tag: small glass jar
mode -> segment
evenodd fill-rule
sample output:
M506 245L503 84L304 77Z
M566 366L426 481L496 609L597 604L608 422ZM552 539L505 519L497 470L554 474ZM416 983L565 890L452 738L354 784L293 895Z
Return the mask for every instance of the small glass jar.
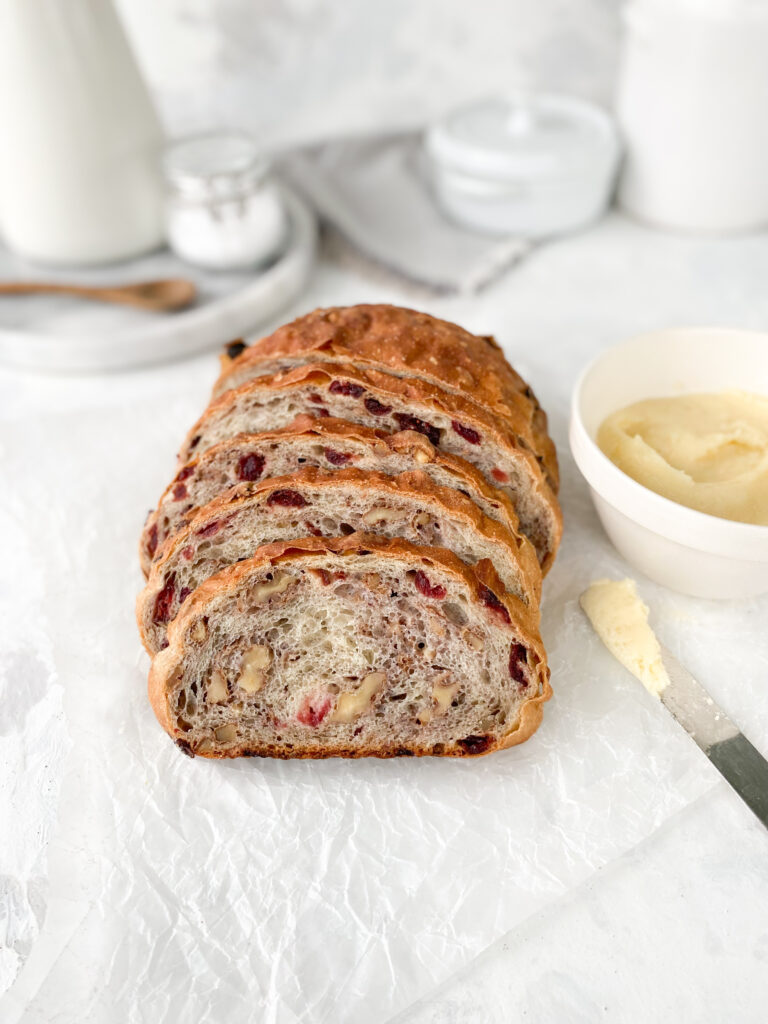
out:
M204 268L224 270L256 267L266 263L277 254L284 242L287 230L287 217L279 187L271 177L269 163L259 152L254 141L246 135L238 133L212 133L179 140L166 148L163 161L166 184L166 232L169 245L181 259Z
M452 219L479 232L495 235L517 235L536 239L582 228L603 213L611 198L620 152L618 137L612 119L598 107L574 97L545 94L490 98L451 112L426 132L425 146L432 183L438 202Z

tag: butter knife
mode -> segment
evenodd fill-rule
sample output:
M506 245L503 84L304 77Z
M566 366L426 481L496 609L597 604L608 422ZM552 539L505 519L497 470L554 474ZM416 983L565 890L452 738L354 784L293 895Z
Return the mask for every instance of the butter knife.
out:
M649 622L649 610L638 593L636 581L629 578L622 580L597 579L580 596L579 603L603 644L666 708L691 737L763 824L768 828L768 762L746 738L689 671L660 643Z
M658 694L660 700L674 718L685 730L762 823L768 828L768 762L741 732L694 677L664 646L660 645L663 663L670 680Z

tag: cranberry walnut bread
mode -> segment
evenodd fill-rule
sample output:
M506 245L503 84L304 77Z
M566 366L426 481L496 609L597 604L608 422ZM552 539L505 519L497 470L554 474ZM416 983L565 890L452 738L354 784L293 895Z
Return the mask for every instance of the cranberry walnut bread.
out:
M213 401L183 441L174 478L145 524L139 547L146 585L136 604L141 641L152 656L150 698L158 720L185 753L210 757L260 756L295 757L431 755L475 756L519 743L535 732L550 692L546 657L538 632L542 577L555 559L562 531L556 455L544 415L528 385L509 367L496 343L425 315L384 305L316 311L250 347L234 342L227 349Z
M309 539L264 546L250 559L224 569L196 589L168 630L169 645L153 660L149 685L151 703L162 726L185 752L215 758L242 756L294 757L433 755L477 755L521 743L537 728L550 690L544 652L531 616L519 600L503 593L492 571L471 570L446 550L358 534L339 540Z
M419 471L392 476L350 468L329 474L311 467L284 477L272 478L223 495L202 508L168 544L152 568L146 588L138 598L137 615L143 642L152 655L165 645L167 625L175 617L184 601L204 580L226 566L254 555L259 547L270 542L313 536L335 537L361 532L404 538L414 543L445 546L470 566L487 561L500 578L502 587L523 600L537 621L542 577L531 543L485 516L469 498L452 488L439 487Z
M402 431L392 434L331 418L314 419L305 415L283 430L239 435L217 444L183 466L162 495L157 509L150 514L142 532L140 555L142 570L148 576L152 561L161 551L166 540L178 532L199 507L211 501L227 489L313 467L331 471L340 468L353 468L395 475L414 469L422 470L438 486L451 487L469 497L486 516L502 524L511 534L518 535L518 519L508 495L488 483L479 471L463 459L437 450L424 435L413 431Z
M547 420L528 384L511 368L493 337L473 335L456 325L417 311L389 305L359 305L317 310L280 328L247 349L241 342L229 346L222 357L222 372L214 388L214 398L252 379L310 363L342 363L364 370L376 369L400 377L420 379L447 391L471 398L503 419L514 415L514 426L540 459L554 491L559 481L554 447L547 433Z
M186 464L192 457L237 434L273 430L290 425L298 414L326 415L390 432L407 429L424 434L435 448L464 458L511 498L519 518L520 529L533 543L545 573L554 559L563 526L558 501L533 450L512 427L515 415L502 420L471 400L415 378L404 379L374 370L363 372L342 363L305 365L273 376L260 377L224 394L212 403L187 436L179 455L179 468Z

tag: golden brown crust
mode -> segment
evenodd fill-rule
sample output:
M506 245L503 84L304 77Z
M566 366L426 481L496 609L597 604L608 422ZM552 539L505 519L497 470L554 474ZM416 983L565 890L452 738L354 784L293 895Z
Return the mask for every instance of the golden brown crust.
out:
M329 383L336 379L357 383L367 390L397 397L403 400L425 404L470 426L478 426L487 433L497 437L502 445L523 453L531 464L538 467L538 476L543 475L537 459L524 440L525 426L523 419L512 414L501 422L491 416L486 409L465 396L455 393L416 378L399 378L374 369L363 370L348 364L336 364L320 362L299 366L270 375L253 379L238 388L227 391L210 404L188 434L178 457L185 462L195 449L189 444L203 424L217 412L236 405L241 396L262 391L289 390L312 382Z
M399 495L441 506L447 519L453 517L468 524L481 536L509 550L511 559L519 566L521 585L528 605L538 620L538 605L541 596L542 574L534 549L528 540L521 535L512 533L499 523L489 518L468 498L459 492L437 485L421 471L415 470L393 476L351 468L341 469L330 473L311 467L285 476L265 479L224 493L197 511L183 528L167 542L160 557L153 562L147 584L136 600L136 616L142 641L148 653L153 654L154 648L146 629L146 617L164 583L169 565L200 531L218 520L238 513L245 506L267 502L269 494L279 490L313 488L330 491L356 485L363 491L385 495ZM474 567L476 575L482 579L484 572L484 559Z
M423 757L457 757L476 758L510 748L527 740L538 728L543 718L542 703L551 698L551 687L548 692L527 701L522 707L515 728L499 740L486 746L480 751L467 749L458 743L442 744L439 751L432 745L411 744L407 747L393 744L387 747L339 748L329 751L299 747L293 743L290 748L267 744L257 746L243 746L224 751L193 752L189 744L181 738L174 740L183 752L193 757L199 756L210 760L227 760L238 757L269 758L284 760L310 759L319 760L334 758L354 759L367 758L387 759L406 756Z
M160 725L173 740L177 741L166 695L166 686L174 665L179 659L176 649L169 646L154 657L151 664L148 680L148 695L151 707Z
M470 393L490 391L488 398L494 403L526 396L527 385L506 361L500 348L492 338L473 335L457 325L418 311L386 304L360 304L355 306L319 308L279 328L270 335L262 338L232 358L226 350L220 357L221 374L212 391L216 397L228 388L227 378L235 372L269 359L310 354L319 361L332 361L333 357L352 359L357 358L392 369L405 371ZM487 382L483 379L491 368L496 371L496 378Z
M249 576L279 562L370 553L425 566L435 565L462 578L485 605L496 595L510 616L510 627L528 650L528 663L538 681L504 737L472 737L437 750L430 744L407 749L385 742L374 749L320 750L267 744L208 752L203 756L344 757L422 755L477 756L527 740L542 721L542 703L550 698L549 672L537 627L541 576L552 564L561 536L562 518L556 495L559 480L555 449L547 432L546 417L529 387L507 362L495 339L473 335L458 326L415 311L380 304L317 310L281 328L249 348L242 342L227 348L211 406L189 434L181 457L184 468L201 466L239 439L227 438L195 457L194 438L199 429L262 388L271 392L310 385L295 406L307 408L308 391L326 389L334 378L358 383L383 405L395 406L396 415L380 418L391 429L404 421L400 413L412 413L428 422L405 418L431 435L438 425L446 431L432 438L457 448L447 437L454 431L471 444L487 443L491 454L462 450L474 463L436 448L425 435L406 430L393 433L345 421L298 416L292 425L268 433L239 435L244 444L253 438L267 443L286 434L315 438L333 448L333 439L352 439L382 453L398 452L418 464L434 463L456 478L456 490L438 485L417 467L396 476L352 467L308 469L282 477L267 477L255 483L233 482L237 473L224 461L206 476L206 491L192 487L189 504L213 492L220 478L228 489L203 508L187 510L182 487L171 512L167 505L160 536L183 513L188 524L156 556L148 587L192 533L229 511L300 479L309 486L335 488L353 482L441 503L449 516L504 544L516 555L530 606L507 593L488 557L471 568L443 548L419 547L405 540L357 533L341 538L310 537L262 546L251 559L221 570L188 595L168 630L169 646L154 658L149 682L150 700L160 722L182 749L192 753L164 696L184 653L185 623L218 595L236 592ZM541 572L527 542L521 543L513 501L519 496L525 524L542 557ZM144 562L148 535L177 476L146 525L140 550ZM341 403L342 415L360 416L354 404ZM209 430L202 449L212 436L226 434L226 429ZM484 500L501 509L501 526L495 515ZM463 489L472 493L478 505L458 493ZM509 493L493 487L497 479ZM283 418L286 402L279 403Z
M221 374L214 388L214 398L244 379L243 374L258 371L259 364L282 359L295 363L310 360L359 364L362 370L373 369L418 378L453 392L462 393L501 416L513 418L516 430L543 460L553 489L557 490L559 480L556 453L547 432L546 418L529 386L509 364L494 339L471 334L457 325L414 310L383 304L318 309L282 327L232 358L226 350L221 359Z
M188 625L211 600L228 592L237 592L246 580L265 566L335 554L342 556L369 552L378 557L390 558L425 567L435 566L461 578L480 599L480 583L490 588L504 605L510 618L510 628L536 659L539 686L522 706L517 721L507 734L477 753L484 754L518 744L529 738L541 722L543 703L552 697L545 652L532 614L519 599L505 592L501 582L491 566L484 565L480 571L474 571L445 549L422 548L403 540L356 534L345 538L308 538L297 541L281 541L261 547L252 558L228 567L207 580L190 595L176 619L169 625L168 646L153 659L148 686L150 703L162 727L184 749L184 737L173 724L166 698L168 682L181 665L183 657L183 639ZM286 758L316 758L326 756L362 757L368 756L389 757L406 753L400 747L340 751L325 754L312 750L293 747L290 752L277 746L254 747L242 746L202 755L209 757L266 756ZM449 756L479 756L455 744L440 752ZM408 751L416 756L433 755L434 749L414 748Z
M511 500L504 492L491 485L477 468L459 456L436 449L424 435L410 430L389 434L383 431L331 417L319 419L303 414L296 417L293 423L283 429L255 434L240 434L213 446L181 467L161 496L156 509L147 518L140 538L139 557L143 575L148 577L153 558L149 553L147 539L161 512L163 506L179 481L179 472L188 478L192 470L211 462L228 448L269 445L273 441L288 438L316 439L324 444L347 440L359 442L383 458L392 453L412 458L416 465L430 463L437 465L456 478L456 487L474 489L488 501L500 507L502 517L512 533L519 534L519 521ZM153 556L158 557L161 552L159 548Z
M255 394L295 389L315 381L319 387L336 379L343 379L360 385L373 396L393 396L405 402L415 402L472 428L485 437L493 438L497 446L527 468L532 490L539 495L541 504L550 510L552 521L551 542L542 565L545 575L555 557L562 530L562 517L557 499L534 452L523 441L513 428L514 418L496 419L485 408L462 396L415 378L399 378L374 370L363 372L348 365L309 364L270 376L257 378L238 388L225 393L210 405L185 438L179 457L180 467L193 456L195 445L207 422L229 409L235 409L242 399Z
M195 512L184 527L169 542L158 559L152 564L151 579L155 582L163 576L167 563L182 549L196 533L220 517L238 513L240 509L275 491L289 489L301 490L310 487L328 491L343 489L353 484L362 491L386 495L400 495L440 506L448 519L453 516L469 524L479 534L509 549L514 560L519 565L524 588L534 605L541 598L541 570L534 550L527 538L485 515L473 501L461 492L437 485L423 471L414 470L392 475L349 467L329 472L313 467L307 467L290 474L241 485L237 489L225 492Z

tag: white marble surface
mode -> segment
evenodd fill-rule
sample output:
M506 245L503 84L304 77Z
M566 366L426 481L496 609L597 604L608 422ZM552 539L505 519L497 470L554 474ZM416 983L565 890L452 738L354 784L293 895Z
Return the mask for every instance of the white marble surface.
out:
M467 1021L663 1021L736 1020L750 1024L764 1020L768 989L768 835L723 784L669 821L635 850L597 873L589 882L524 923L449 984L397 1018L399 1024L456 1024ZM414 304L500 336L520 369L531 377L550 415L563 458L569 382L552 387L549 367L565 358L575 367L596 348L638 331L662 325L704 323L765 327L768 322L768 236L725 240L675 238L659 235L614 216L591 232L544 247L486 293L475 299L434 300L379 280L367 280L351 269L324 260L296 311L321 304L382 299ZM34 377L11 371L0 371L0 408L5 424L22 423L27 417L77 409L110 414L114 408L129 409L132 401L167 394L172 402L183 374L183 390L203 401L214 373L214 355L170 366L107 377ZM768 700L747 698L737 684L750 649L729 651L727 635L714 635L690 668L710 678L714 694L757 744L768 754Z
M456 104L489 93L530 86L570 91L604 101L609 99L616 55L620 0L482 0L478 5L455 0L275 0L256 4L249 0L118 0L118 7L131 34L170 131L184 133L227 122L250 129L268 148L358 130L417 125Z

